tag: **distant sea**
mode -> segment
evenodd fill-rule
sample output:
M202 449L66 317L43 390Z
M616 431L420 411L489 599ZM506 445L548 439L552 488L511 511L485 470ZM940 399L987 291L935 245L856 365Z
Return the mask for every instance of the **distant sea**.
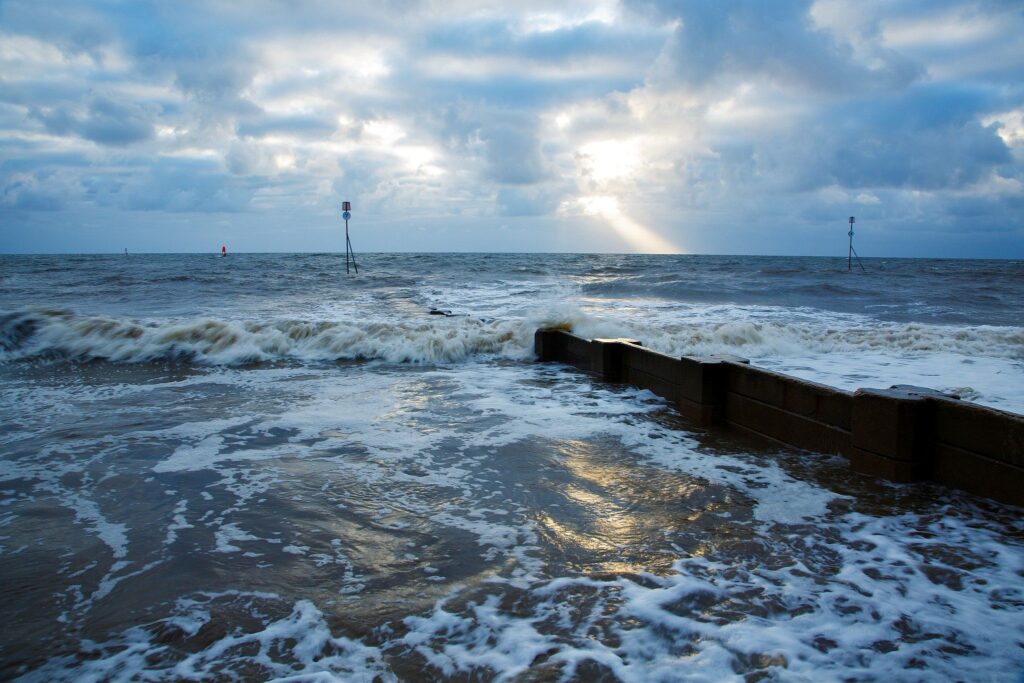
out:
M997 408L1024 414L1024 262L1014 261L864 259L865 273L836 258L515 254L358 254L359 273L346 275L344 256L320 254L134 255L0 256L0 677L30 681L81 680L281 679L310 681L533 680L1004 680L1024 669L1024 522L1019 510L932 484L894 485L851 474L840 457L781 448L734 434L696 429L648 391L603 384L560 365L533 362L533 330L561 324L586 337L631 337L670 355L734 354L764 367L847 389L914 383Z

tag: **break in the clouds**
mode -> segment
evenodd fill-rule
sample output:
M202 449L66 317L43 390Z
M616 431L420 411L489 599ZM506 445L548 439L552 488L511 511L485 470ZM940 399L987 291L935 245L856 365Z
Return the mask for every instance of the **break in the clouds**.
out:
M482 3L381 0L372 3L212 2L46 2L5 0L0 9L0 251L191 251L231 244L235 251L340 250L339 202L354 202L353 234L362 250L591 251L665 251L823 254L844 252L847 215L857 215L860 251L868 255L1024 256L1024 9L1018 1L736 1L656 0L525 2L505 9Z

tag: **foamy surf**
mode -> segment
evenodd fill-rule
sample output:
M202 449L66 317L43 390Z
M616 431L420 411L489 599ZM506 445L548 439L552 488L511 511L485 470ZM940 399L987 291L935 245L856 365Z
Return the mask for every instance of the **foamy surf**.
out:
M1024 411L1024 386L1018 381L1024 364L1024 328L989 326L970 327L872 321L857 316L811 311L781 312L773 308L673 308L640 318L627 311L617 316L572 302L523 307L504 317L480 317L463 313L449 316L430 315L422 308L411 314L406 305L402 317L352 318L344 311L335 311L332 318L247 320L206 317L143 320L105 315L88 315L65 309L27 309L0 316L0 363L26 360L133 363L169 361L207 366L236 366L271 362L324 362L370 360L394 363L431 364L459 363L484 358L524 361L533 358L533 331L553 325L585 337L634 337L648 347L671 355L738 355L770 368L847 389L908 384L931 387L1003 409Z
M38 309L9 313L0 318L0 358L11 360L45 357L122 362L147 362L164 359L191 359L203 364L226 365L285 359L312 360L378 359L394 362L452 362L486 354L519 359L529 358L534 329L555 326L585 337L634 336L647 346L671 355L740 354L759 358L800 356L807 353L865 352L901 354L944 354L1024 360L1024 328L982 326L958 327L919 324L865 324L862 320L840 327L840 321L808 315L801 324L766 320L766 311L688 311L686 322L644 321L624 316L599 315L568 305L526 311L522 318L488 319L468 315L428 316L405 321L280 319L267 321L206 318L150 321L82 314L68 310Z
M615 681L1004 680L1024 667L1019 646L1024 562L1020 511L938 486L879 483L852 473L842 458L781 448L725 432L696 430L653 393L603 383L559 365L532 363L532 330L553 324L586 337L630 337L670 354L733 353L782 371L847 387L905 383L973 390L969 398L1023 408L1018 272L1012 264L893 264L876 278L838 276L827 260L546 255L369 255L357 277L345 278L332 255L234 255L229 259L184 256L0 258L0 577L0 607L8 625L0 651L0 678L30 680L598 680Z
M142 321L104 316L80 315L69 311L43 310L8 315L0 320L0 358L8 361L37 358L136 363L178 359L206 365L234 365L282 360L318 361L369 359L415 363L448 363L486 355L523 359L529 355L532 344L532 330L526 321L489 321L468 317L424 318L423 322L378 322L279 320L267 322L205 318L165 321Z
M68 506L72 527L105 548L97 553L77 535L63 566L40 562L25 582L53 574L62 589L32 607L85 629L87 640L49 643L47 656L16 673L25 681L229 679L345 681L492 680L726 681L867 679L912 683L925 677L992 680L1024 663L1017 647L1022 604L1018 573L1024 569L1018 511L931 487L877 485L824 458L782 450L753 452L683 428L664 403L647 392L603 386L556 366L480 362L375 373L359 367L223 368L186 377L163 377L151 367L151 383L76 391L58 428L78 426L45 454L32 455L32 441L46 435L32 419L46 398L25 394L12 414L19 431L0 436L17 459L2 472L6 490L27 485L38 504ZM54 532L35 524L34 501L10 495L4 559L16 563L34 552L25 539ZM159 425L142 425L103 406L116 397L122 406L145 402L157 409ZM116 608L133 625L123 628L96 627L93 619ZM149 596L137 608L125 603L124 595Z

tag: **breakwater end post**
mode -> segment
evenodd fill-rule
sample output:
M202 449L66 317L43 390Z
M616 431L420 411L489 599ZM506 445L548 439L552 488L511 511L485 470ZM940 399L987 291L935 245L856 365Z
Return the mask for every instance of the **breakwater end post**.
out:
M605 381L614 382L624 382L623 369L625 365L623 356L631 346L643 346L640 341L625 338L609 339L596 338L590 341L591 367L592 371L602 376Z
M946 397L956 401L957 397L918 387L895 386L888 390L860 389L855 392L851 419L852 433L851 463L856 470L896 481L912 481L929 479L931 474L933 409L929 398Z
M749 365L748 360L734 356L674 357L645 348L633 339L586 339L560 329L537 329L534 349L539 360L561 362L598 376L603 381L636 385L665 398L686 418L701 427L726 426L809 451L840 454L848 458L853 470L899 482L934 481L1007 503L1024 506L1024 416L961 401L958 397L926 388L899 385L884 389L860 389L850 392Z

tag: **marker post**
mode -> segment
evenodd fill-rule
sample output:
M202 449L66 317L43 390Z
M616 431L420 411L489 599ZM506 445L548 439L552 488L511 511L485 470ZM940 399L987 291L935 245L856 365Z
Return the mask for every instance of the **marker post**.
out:
M867 272L853 247L852 243L854 232L853 226L855 222L855 216L849 216L849 229L848 233L849 239L848 266L848 272L852 270L852 259L855 255L858 260L858 264L861 268L863 272Z
M358 275L358 266L357 266L349 235L349 230L348 223L351 217L351 202L347 201L343 201L343 211L342 216L345 222L346 252L346 274L350 273L350 260L351 266Z
M853 252L852 241L854 233L853 228L855 221L855 217L850 215L849 220L849 229L848 233L849 239L848 262L848 271L852 270L852 256Z

